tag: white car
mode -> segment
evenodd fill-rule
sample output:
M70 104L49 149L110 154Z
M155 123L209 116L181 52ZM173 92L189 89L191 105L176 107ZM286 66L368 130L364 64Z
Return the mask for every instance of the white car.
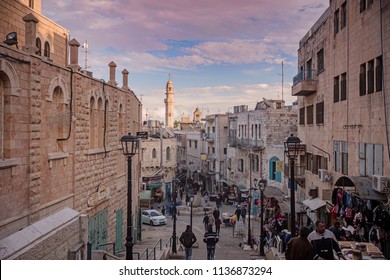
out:
M142 223L152 225L164 225L167 223L167 219L163 214L158 211L154 210L142 210L142 214L141 217Z

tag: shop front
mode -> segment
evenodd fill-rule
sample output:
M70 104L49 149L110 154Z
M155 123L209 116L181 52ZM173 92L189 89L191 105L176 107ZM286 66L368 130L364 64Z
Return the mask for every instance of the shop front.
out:
M390 231L390 216L388 206L388 198L386 194L375 191L372 187L372 181L370 177L344 176L338 179L334 186L332 194L332 206L330 209L330 216L332 224L337 221L347 230L351 240L359 242L371 242L374 238L372 234L374 227L377 229L378 246L388 260L390 256L390 245L389 241Z

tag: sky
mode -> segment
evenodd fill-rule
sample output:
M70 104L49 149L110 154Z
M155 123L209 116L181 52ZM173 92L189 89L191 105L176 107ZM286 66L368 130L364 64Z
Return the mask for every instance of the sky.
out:
M129 70L129 86L143 103L143 120L148 119L165 121L165 88L170 76L173 83L175 92L174 119L179 120L183 117L193 117L193 113L198 106L203 116L234 111L232 106L247 105L250 110L254 109L256 102L266 99L284 99L287 106L297 99L291 96L292 78L298 73L297 56L299 42L329 6L329 0L131 0L75 0L49 1L42 1L42 14L69 30L71 39L76 39L82 46L86 41L89 48L79 48L79 63L81 67L92 72L95 78L109 80L109 64L112 60L117 64L116 75L118 86L122 86L122 69Z

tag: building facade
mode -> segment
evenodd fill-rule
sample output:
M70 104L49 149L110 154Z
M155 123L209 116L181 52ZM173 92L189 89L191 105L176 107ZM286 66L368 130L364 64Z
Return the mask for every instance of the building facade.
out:
M329 7L299 43L298 58L299 73L294 79L292 95L298 97L299 115L299 136L307 148L305 178L298 191L308 207L312 220L324 219L330 226L337 218L348 224L338 213L334 214L335 208L351 210L355 214L363 209L336 200L334 195L345 193L359 200L361 204L369 208L381 209L388 212L388 202L390 190L389 121L388 111L390 107L389 93L390 85L390 74L388 70L390 53L390 1L349 1L331 0ZM375 221L364 214L366 240L369 228ZM314 199L321 202L315 204L311 203ZM389 255L389 245L385 254Z
M141 104L135 94L128 88L128 73L126 69L122 70L123 87L116 87L115 62L109 63L110 79L107 83L80 70L78 55L80 44L74 39L68 41L69 32L40 13L41 1L19 1L5 0L0 2L0 38L6 38L7 34L16 32L17 37L11 37L0 44L0 95L1 103L0 118L2 126L1 141L0 178L0 239L6 238L24 228L67 208L88 216L88 240L96 250L101 243L115 242L117 250L123 250L126 230L127 198L127 161L121 150L120 138L129 133L135 134L140 130ZM133 197L137 198L140 185L140 157L135 155L133 161ZM138 200L133 200L134 225L137 219Z

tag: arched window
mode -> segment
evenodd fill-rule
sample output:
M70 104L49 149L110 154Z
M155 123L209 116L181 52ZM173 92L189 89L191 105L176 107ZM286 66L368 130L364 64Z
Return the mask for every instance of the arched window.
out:
M40 38L36 38L36 46L37 50L36 54L40 56L42 55L42 44Z
M98 109L97 116L98 120L97 127L97 131L98 147L103 147L104 126L104 115L103 106L103 102L102 98L99 98L98 101Z
M45 42L44 49L44 56L48 58L50 58L50 46L48 42Z
M90 101L89 114L90 119L89 122L89 147L94 149L95 145L95 108L94 110L95 105L95 101L94 97L91 97Z
M118 124L119 122L118 127L118 134L119 138L123 136L121 135L124 135L124 133L123 121L124 117L123 108L122 103L119 107L119 111Z
M54 123L52 128L53 134L53 138L56 139L64 138L66 133L65 134L66 127L65 129L65 125L67 122L68 118L66 117L66 113L64 101L64 94L61 88L62 87L57 86L54 90L51 111L52 120ZM56 145L56 141L52 142ZM56 148L57 147L54 147L54 152Z
M11 105L11 99L9 95L9 89L10 85L9 81L5 79L7 76L2 77L2 73L0 73L0 114L1 132L0 143L1 153L0 155L2 159L7 159L11 158L11 121L10 123L11 117L10 109Z
M153 148L152 153L152 157L153 159L157 158L157 152L155 148Z
M171 152L170 147L167 147L166 152L166 159L167 161L171 159Z

